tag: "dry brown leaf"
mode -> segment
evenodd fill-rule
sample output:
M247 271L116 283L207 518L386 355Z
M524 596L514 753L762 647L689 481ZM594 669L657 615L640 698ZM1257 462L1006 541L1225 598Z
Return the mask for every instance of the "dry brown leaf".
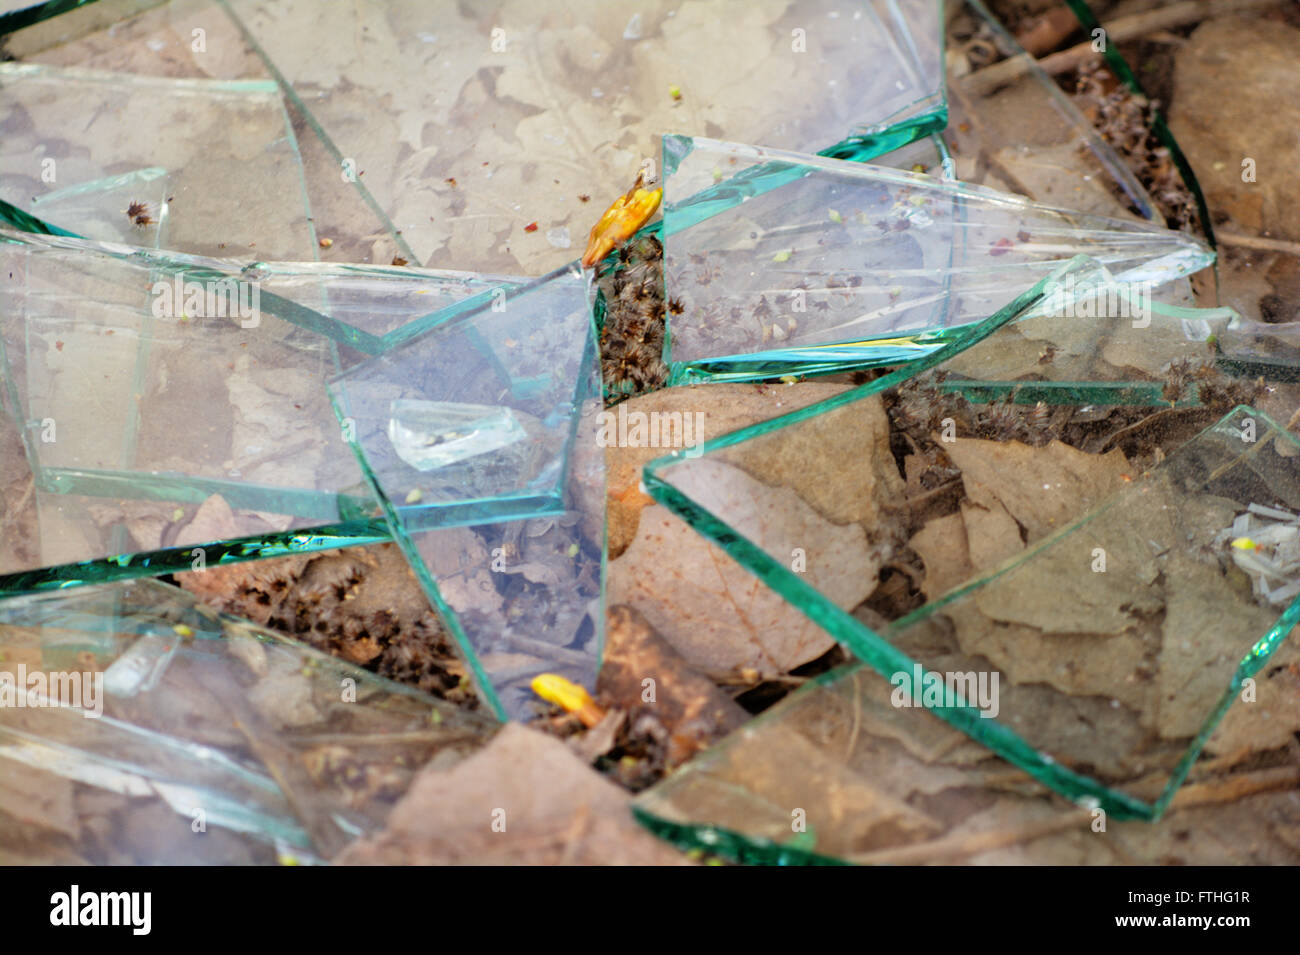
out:
M910 539L910 546L924 561L926 573L920 586L928 603L969 579L974 572L969 559L966 528L961 514L950 514L930 521Z
M1115 449L1103 455L1087 454L1056 440L1039 449L1014 441L1004 442L963 438L942 445L953 462L961 470L968 496L975 502L991 507L993 501L999 502L1026 530L1029 544L1081 517L1125 483L1124 478L1133 472L1122 452Z
M716 438L735 430L788 413L843 392L847 386L818 382L802 382L794 385L777 387L725 383L703 386L668 388L625 401L625 411L612 409L611 414L703 414L701 431L705 440ZM614 446L606 449L609 549L611 557L618 557L634 539L641 510L654 501L639 489L645 464L670 452L667 448ZM692 423L692 438L697 437Z
M762 483L793 489L824 518L836 524L860 523L876 541L893 533L889 516L905 506L906 487L890 449L890 423L879 396L871 396L823 413L802 422L799 427L778 430L753 441L749 446L741 445L722 453L721 458L737 465Z
M685 858L641 828L628 810L629 795L589 767L559 740L513 722L502 728L487 747L448 770L424 769L391 813L385 831L350 845L335 861L346 864L684 864Z
M823 654L835 642L826 632L668 510L657 505L644 511L636 540L621 559L610 564L609 602L632 604L691 664L715 670L751 667L770 672L785 672ZM807 582L844 609L851 609L868 597L876 585L881 562L859 525L836 525L826 521L792 490L762 485L737 469L707 457L690 461L675 477L676 486L744 532L756 545L769 553L794 557L797 550L804 550Z
M988 501L988 507L965 499L961 505L961 516L964 523L967 540L967 551L971 565L976 572L982 572L995 567L1024 549L1019 526L1002 505L996 501Z
M221 495L213 494L200 505L192 520L179 531L176 538L176 546L183 547L232 539L240 536L240 527L229 505Z

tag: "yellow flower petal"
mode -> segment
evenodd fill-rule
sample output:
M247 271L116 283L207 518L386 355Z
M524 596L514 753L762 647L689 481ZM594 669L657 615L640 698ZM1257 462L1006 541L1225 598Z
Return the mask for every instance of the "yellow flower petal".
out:
M662 200L663 188L647 191L638 184L627 194L616 199L601 217L591 231L586 249L582 258L582 268L589 268L598 263L618 245L629 238L655 214Z
M541 698L559 706L567 712L574 713L589 727L594 726L604 718L605 712L592 698L584 688L556 674L547 673L536 676L531 683L532 690Z

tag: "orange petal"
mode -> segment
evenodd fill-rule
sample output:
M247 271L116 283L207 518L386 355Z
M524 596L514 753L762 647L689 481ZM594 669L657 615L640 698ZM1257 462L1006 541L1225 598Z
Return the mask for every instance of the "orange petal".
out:
M649 192L638 187L630 196L624 195L615 200L593 228L582 261L583 268L590 268L603 259L615 246L629 238L656 213L662 198L662 188Z

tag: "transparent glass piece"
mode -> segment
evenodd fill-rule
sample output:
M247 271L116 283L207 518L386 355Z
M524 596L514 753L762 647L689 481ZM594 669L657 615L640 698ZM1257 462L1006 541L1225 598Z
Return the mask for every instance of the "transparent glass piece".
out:
M958 329L991 316L1032 283L1075 255L1085 254L1104 264L1119 281L1157 287L1201 269L1214 254L1194 238L1146 223L1078 214L974 186L881 167L710 141L667 136L664 230L666 295L684 308L668 318L670 381L739 379L896 363L907 350L932 348Z
M961 181L981 184L1048 204L1095 214L1124 218L1131 216L1162 225L1167 224L1156 203L1123 159L1084 115L1077 104L978 0L954 3L947 24L947 68L950 122L942 134L952 150L952 174ZM1158 291L1160 300L1174 306L1195 307L1199 301L1187 279L1178 279ZM1212 293L1198 304L1218 304Z
M701 850L739 862L759 865L1059 862L1061 857L1037 853L1049 839L1024 840L1026 858L998 855L1003 846L983 835L992 801L1012 820L1064 819L1070 815L1068 806L1028 776L923 708L892 706L893 685L865 664L852 664L809 683L633 800L633 815L653 832L685 850ZM1078 813L1058 830L1071 836L1091 819ZM970 837L971 847L962 852L963 835Z
M881 23L891 34L901 54L901 68L908 76L908 82L918 90L928 91L919 98L884 120L861 124L857 135L888 137L901 146L915 136L905 134L909 127L933 128L937 117L939 129L945 124L947 107L944 80L944 0L872 0L872 6Z
M174 633L163 635L151 633L140 636L133 645L104 671L104 689L110 695L129 698L153 689L159 682L179 645Z
M474 457L508 449L527 438L527 431L513 409L451 402L435 402L407 399L395 399L390 407L389 438L398 456L403 462L420 471L435 470Z
M599 368L586 283L575 268L566 268L506 293L348 371L331 383L331 396L396 538L429 596L468 657L486 702L500 715L524 719L537 712L528 682L539 672L556 672L590 686L594 679L603 633L604 485ZM447 408L473 408L468 417L494 437L481 446L512 439L493 453L447 455L432 460L414 453L414 434L448 448L464 438L444 442ZM401 441L393 442L393 408L439 409L434 419L405 429ZM467 432L462 420L451 431Z
M1161 812L1236 690L1300 618L1285 558L1269 551L1258 595L1235 577L1232 540L1254 531L1237 523L1254 505L1296 513L1298 443L1258 412L1242 407L1180 448L1181 437L1251 387L1216 368L1210 338L1233 320L1229 310L1171 310L1154 302L1138 312L1103 268L1081 259L1039 283L1017 303L916 363L828 401L708 442L701 455L664 457L646 467L647 490L887 678L921 665L941 673L981 673L1001 687L998 712L987 717L967 706L933 703L938 714L1071 799L1092 799L1111 812L1148 819ZM773 529L786 526L740 493L747 480L760 480L785 514L817 511L849 534L857 514L875 535L925 551L911 524L957 521L972 556L947 568L923 559L925 589L918 610L896 603L844 606L834 586L849 554L808 539L802 572L791 571L790 542ZM847 456L873 461L875 479L832 489L808 462ZM1080 484L1082 473L1110 473L1095 489ZM979 470L979 460L1001 461L995 472ZM1071 468L1063 457L1093 455ZM1067 436L1078 451L1049 440ZM881 447L900 455L880 463Z
M563 262L565 243L544 241L550 235L584 236L596 214L578 198L620 194L642 155L656 156L662 130L703 133L860 159L875 157L943 126L940 2L875 2L870 9L848 10L824 1L747 5L719 16L645 3L585 4L562 11L497 5L467 16L431 15L421 8L373 3L330 11L330 31L365 32L374 42L334 52L348 83L316 75L322 52L318 38L304 45L287 25L299 12L283 4L174 0L136 16L111 38L100 35L62 44L19 33L22 58L52 64L101 66L135 72L231 79L274 77L280 82L299 139L317 230L335 243L323 257L386 262L395 254L414 262L536 274ZM430 146L431 130L465 123L466 109L487 120L494 133L458 150ZM231 50L245 44L262 56L214 58L192 48L193 29L201 27L210 47ZM479 69L505 69L502 86L481 90ZM595 54L592 66L573 59L570 48ZM794 94L801 91L820 105L810 112ZM432 69L441 76L436 90L424 81ZM450 100L442 89L462 91Z
M33 198L28 207L32 215L48 223L65 223L74 226L77 234L90 240L152 248L158 248L160 238L164 233L168 216L169 179L164 169L153 167L67 187ZM148 210L145 214L148 221L137 223L124 213L134 204Z
M950 122L942 134L952 150L957 179L1028 197L1040 202L1098 215L1139 218L1164 224L1152 199L1121 158L1074 103L978 0L954 2L948 25L948 79Z
M236 618L216 614L185 592L151 579L0 601L0 666L14 686L40 689L35 705L0 707L0 778L42 770L75 796L74 813L87 823L68 833L29 823L25 845L38 838L39 854L72 851L90 863L275 862L277 842L308 859L328 859L353 837L378 830L419 767L437 754L463 754L489 736L495 721L399 685ZM49 656L48 647L77 644L101 646L97 652ZM107 842L96 836L104 824L90 822L90 816L105 817L117 838Z
M126 204L118 210L121 223L139 229L139 244L217 256L224 250L256 251L259 256L292 260L313 259L317 245L306 204L296 143L276 85L267 81L228 82L145 78L122 74L21 63L2 63L0 71L0 197L23 210L44 195L107 180L125 170L164 169L168 175L167 216L155 204L129 214ZM79 235L77 221L51 223Z
M93 6L20 31L6 38L6 47L22 60L51 66L105 69L138 76L195 79L277 81L273 69L247 45L243 32L221 3L208 0L101 0ZM284 103L299 153L312 223L320 240L319 259L336 262L369 262L379 265L415 263L419 260L396 226L389 221L364 184L365 167L347 161L290 89ZM119 14L66 29L93 9L105 10L111 6L119 8ZM316 258L310 250L294 257Z
M13 517L23 529L0 542L0 588L14 590L190 569L197 558L214 563L387 539L387 528L329 404L325 379L429 325L455 305L500 295L514 283L485 277L390 267L279 263L240 263L0 230L0 270L14 279L0 287L0 339L5 411L0 457L13 488Z
M373 196L420 259L428 264L538 275L573 255L546 242L548 231L566 226L572 236L584 235L600 212L575 200L585 194L602 203L623 192L641 157L656 155L664 129L790 148L825 149L899 114L909 121L903 142L943 125L937 60L900 49L898 40L912 24L938 30L937 2L923 15L908 10L884 23L874 6L849 9L824 0L736 5L725 14L660 2L586 2L562 8L489 4L470 13L373 2L330 9L321 35L341 38L366 30L372 42L338 48L303 42L292 26L299 14L285 4L239 1L228 4L252 43L288 86L287 96L312 115L342 157L368 174L356 184ZM470 129L477 132L452 149L432 131ZM854 148L874 156L902 144L883 138ZM321 61L340 62L345 87L318 72ZM924 122L907 109L923 99L931 107ZM636 40L624 36L634 15L641 18ZM488 87L481 81L482 70L498 71Z
M1117 43L1108 43L1101 51L1110 70L1131 92L1151 102L1150 117L1150 132L1168 153L1181 181L1179 185L1187 192L1195 206L1195 213L1183 213L1175 208L1166 209L1171 218L1184 218L1191 227L1198 228L1211 246L1215 246L1214 232L1207 204L1195 173L1167 124L1159 103L1146 96L1133 70L1125 60ZM1066 0L1066 4L1079 22L1083 30L1091 36L1098 36L1097 30L1103 30L1087 3L1082 0ZM1207 296L1214 304L1218 304L1217 287L1208 292Z

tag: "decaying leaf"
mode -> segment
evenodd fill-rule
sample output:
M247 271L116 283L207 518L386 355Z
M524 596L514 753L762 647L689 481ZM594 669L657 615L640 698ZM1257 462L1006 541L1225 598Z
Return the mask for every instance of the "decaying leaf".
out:
M960 471L970 500L989 506L996 500L1025 528L1029 544L1080 517L1123 484L1125 476L1132 476L1132 469L1118 448L1103 455L1087 454L1055 440L1041 449L1013 441L1001 442L976 439L957 439L942 446Z
M684 864L687 859L637 825L628 809L628 795L587 765L558 740L516 723L507 724L486 747L448 771L428 767L420 773L403 799L393 809L384 832L352 844L336 861L346 864Z
M685 416L689 415L692 445L790 412L841 393L847 386L821 382L803 382L779 387L724 383L702 386L669 388L632 398L610 412L616 419L620 415L643 414L647 429L653 424L658 435L665 429L680 442L687 424ZM640 490L642 470L649 461L669 453L673 448L658 441L658 446L631 446L629 442L618 442L606 448L609 550L611 558L618 557L634 539L641 510L653 500ZM816 467L829 465L820 455Z
M670 766L679 764L695 752L741 726L749 717L746 711L718 689L712 681L695 671L654 629L634 608L624 605L610 607L608 614L604 662L598 678L597 688L603 699L632 713L635 718L650 716L662 726L668 739L666 759Z
M661 505L644 511L636 539L624 556L611 565L609 587L610 603L627 603L639 610L676 650L694 665L720 670L751 667L768 672L785 672L819 656L835 643L828 634L736 562ZM881 561L859 524L835 525L818 514L792 490L763 485L739 470L707 457L695 460L676 480L680 489L750 533L758 546L771 553L795 555L800 548L806 555L805 579L843 608L852 609L875 589Z

